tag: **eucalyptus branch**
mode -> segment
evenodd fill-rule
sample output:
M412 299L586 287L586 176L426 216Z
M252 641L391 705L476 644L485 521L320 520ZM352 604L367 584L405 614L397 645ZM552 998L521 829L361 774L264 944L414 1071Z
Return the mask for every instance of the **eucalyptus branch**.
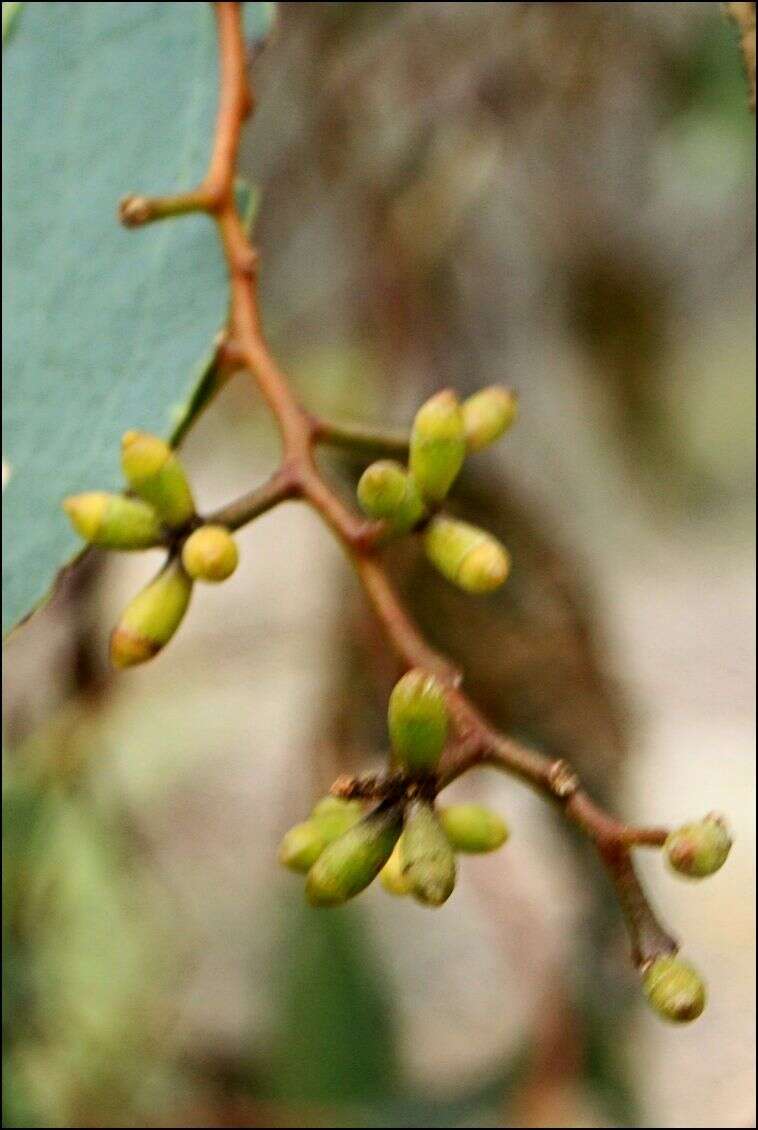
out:
M258 257L246 234L233 191L241 128L253 105L246 73L246 58L240 3L215 3L219 47L220 95L214 143L207 173L201 185L185 195L156 199L130 197L121 207L122 222L132 225L195 210L205 211L214 219L228 268L230 288L229 341L233 343L233 363L251 373L278 426L282 448L282 466L264 484L204 520L234 530L287 499L297 497L312 507L344 547L388 642L404 671L416 670L435 681L455 736L439 768L426 774L408 773L394 766L388 773L336 781L333 795L381 802L371 817L370 843L390 845L398 834L396 806L429 801L461 775L478 766L491 766L521 780L545 797L593 842L614 886L631 937L633 962L641 967L676 951L678 945L658 923L633 869L631 847L660 847L668 839L668 829L628 826L600 808L583 789L573 769L495 730L461 689L462 675L456 666L427 642L401 601L382 563L380 547L387 528L383 521L369 521L349 509L324 478L314 457L319 444L375 455L408 456L409 436L315 418L298 402L287 377L271 355L262 330L258 299ZM501 567L502 554L489 564Z

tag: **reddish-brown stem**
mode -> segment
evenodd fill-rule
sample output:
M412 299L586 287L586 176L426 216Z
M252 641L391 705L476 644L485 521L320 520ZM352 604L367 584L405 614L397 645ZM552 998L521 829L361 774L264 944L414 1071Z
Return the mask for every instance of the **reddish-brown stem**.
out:
M282 466L269 482L211 517L235 529L290 496L302 498L319 514L345 548L390 645L404 668L421 667L435 674L445 685L458 743L434 783L436 792L476 765L491 765L523 780L562 808L564 814L594 841L617 890L631 936L635 961L646 962L657 953L671 952L677 945L657 923L637 880L629 852L631 845L660 846L666 834L664 830L631 828L601 810L584 792L570 767L525 746L493 729L459 687L463 678L455 666L428 644L401 602L376 552L384 529L381 523L368 522L349 509L324 479L315 461L316 444L325 443L399 455L405 454L406 438L317 420L298 403L287 378L270 354L261 328L257 292L257 258L238 212L233 189L241 127L253 104L246 76L241 4L228 2L214 4L219 37L220 95L215 137L208 173L200 188L188 194L154 201L131 197L133 215L122 217L132 223L199 208L214 215L228 268L231 290L229 328L236 362L251 372L278 425L283 449Z

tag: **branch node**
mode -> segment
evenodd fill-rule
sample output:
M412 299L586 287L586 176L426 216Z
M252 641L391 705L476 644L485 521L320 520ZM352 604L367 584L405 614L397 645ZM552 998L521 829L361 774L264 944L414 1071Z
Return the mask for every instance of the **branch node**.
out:
M554 796L563 800L569 798L579 790L580 782L578 775L565 760L559 759L552 763L548 772L548 785Z

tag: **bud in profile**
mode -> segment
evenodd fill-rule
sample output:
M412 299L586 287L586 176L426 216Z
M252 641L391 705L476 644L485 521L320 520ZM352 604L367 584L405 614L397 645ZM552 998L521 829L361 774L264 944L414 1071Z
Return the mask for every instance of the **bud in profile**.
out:
M466 443L462 410L453 391L444 390L427 401L416 414L412 430L410 445L410 470L423 496L438 504L444 499L461 468L466 454Z
M468 451L477 451L493 443L515 422L517 415L517 396L510 390L502 386L494 385L481 390L464 401L462 407L466 440Z
M319 801L312 810L310 819L318 828L326 843L330 843L341 836L351 827L360 820L363 814L363 806L359 801L346 799L330 796L326 796Z
M401 897L411 894L411 888L403 869L402 850L403 838L401 834L389 859L382 869L379 874L379 880L384 889L389 893L397 897Z
M504 547L491 535L475 526L439 514L431 521L424 534L424 546L428 559L447 579L465 591L474 594L487 594L497 589L506 580L510 567L510 558Z
M651 1006L662 1018L675 1023L684 1023L694 1020L702 1014L706 1001L706 993L704 984L698 973L689 965L676 957L671 955L656 958L643 974L643 988Z
M456 852L471 853L484 853L496 850L505 843L509 835L508 827L497 814L488 809L476 804L461 804L443 808L438 811L439 820L451 846Z
M193 583L177 560L171 560L152 582L135 597L125 610L117 626L111 634L110 655L113 666L117 668L125 668L145 662L160 652L178 628L189 604Z
M411 474L397 462L390 460L380 460L370 465L360 478L357 489L358 501L364 513L370 518L386 520L395 534L404 534L411 530L424 515L424 504L417 486Z
M420 669L413 669L405 674L394 687L389 700L388 724L392 748L399 762L412 773L430 772L436 767L445 744L448 731L448 714L443 687L434 676Z
M732 838L724 819L716 814L711 814L700 821L686 825L672 831L665 842L664 851L670 867L678 873L691 878L701 878L710 876L720 869L728 857L732 844Z
M160 544L162 533L159 518L154 508L141 500L128 498L122 495L102 492L90 492L69 497L62 504L76 532L91 545L114 550L132 550L143 549Z
M441 906L450 896L455 886L456 868L454 852L431 804L425 801L415 805L406 819L402 840L401 857L402 872L413 896L421 903L434 907Z
M215 525L204 525L195 530L185 541L182 551L182 561L186 571L192 579L213 583L221 582L233 574L237 566L239 558L237 547L234 539L226 527Z
M389 858L402 830L403 815L401 806L384 801L377 809L365 816L325 848L310 870L306 885L306 897L312 905L322 907L341 905L367 887L378 874Z
M127 482L136 493L155 508L163 522L171 528L181 527L193 516L195 508L189 485L180 461L168 444L157 436L136 431L127 431L122 438L122 469Z
M326 843L315 822L310 820L298 824L289 829L281 841L278 857L281 864L291 870L298 873L307 873L323 851Z

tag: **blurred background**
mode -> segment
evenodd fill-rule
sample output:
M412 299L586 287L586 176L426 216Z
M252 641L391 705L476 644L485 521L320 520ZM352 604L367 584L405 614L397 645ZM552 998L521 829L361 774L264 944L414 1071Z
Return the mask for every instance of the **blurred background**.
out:
M715 3L283 3L274 41L253 67L261 106L247 137L243 165L263 193L258 224L265 320L274 348L309 406L339 418L406 426L423 398L446 385L465 395L493 381L519 389L521 421L502 444L470 461L453 505L501 536L515 559L510 583L483 603L459 595L428 569L414 544L391 550L388 564L430 638L465 666L470 693L501 726L576 766L601 799L629 818L672 824L714 809L728 813L737 841L726 870L701 887L675 880L654 853L639 860L655 904L711 987L707 1013L684 1031L663 1026L642 1002L615 904L589 848L518 783L483 772L457 783L449 793L487 801L508 819L513 837L501 855L464 860L454 898L434 914L373 888L348 908L322 913L304 906L300 881L276 865L278 840L340 773L382 764L387 694L397 674L341 552L307 509L289 504L240 532L241 568L224 587L203 589L172 646L149 667L112 677L104 661L113 618L154 568L154 560L91 559L6 647L4 831L4 1126L754 1127L755 916L754 729L754 135L735 32ZM210 510L263 480L278 458L275 433L247 377L237 376L182 447L202 506ZM348 497L362 465L325 453L324 466Z

